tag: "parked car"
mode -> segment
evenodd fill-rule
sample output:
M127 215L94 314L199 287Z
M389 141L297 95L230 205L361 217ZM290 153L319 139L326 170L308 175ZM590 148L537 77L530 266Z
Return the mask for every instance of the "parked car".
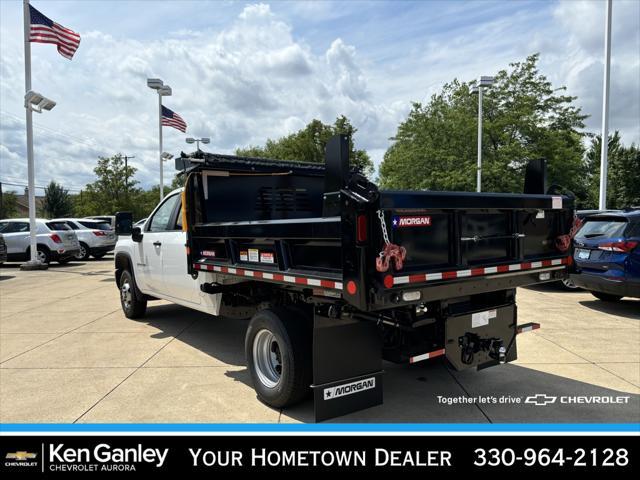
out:
M576 217L582 221L587 217L593 215L605 213L617 213L621 210L603 210L592 209L588 210L576 210ZM564 289L569 291L576 290L580 290L580 287L574 284L573 280L570 278L566 278L559 282L558 282Z
M109 223L102 221L98 221L81 218L62 218L53 221L66 223L71 229L75 231L79 241L79 251L75 258L79 260L87 260L91 255L98 260L114 249L117 240L116 235Z
M574 238L574 257L576 272L571 277L575 285L590 291L597 298L606 301L616 301L624 297L640 297L640 209L630 209L625 211L592 215L585 218L585 222Z
M111 228L111 229L115 230L116 225L115 222L116 217L112 215L104 215L102 216L93 216L85 217L86 220L92 220L96 221L105 222L109 224Z
M0 234L0 264L4 263L7 259L7 251L6 244L4 238L2 234Z
M66 223L42 219L36 219L37 235L37 258L44 263L55 261L62 264L72 260L79 250L79 243L76 235ZM3 236L6 244L8 261L27 261L30 257L30 231L28 218L10 219L0 220L0 232Z

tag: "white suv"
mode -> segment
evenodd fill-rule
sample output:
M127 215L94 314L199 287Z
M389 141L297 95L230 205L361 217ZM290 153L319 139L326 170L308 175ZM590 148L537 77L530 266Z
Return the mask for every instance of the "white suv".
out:
M79 244L76 234L64 222L60 222L42 219L36 219L37 235L37 256L40 261L47 264L51 261L56 261L60 263L66 263L74 258L79 251ZM28 218L10 219L0 220L0 231L3 235L6 244L8 261L27 261L30 257L30 231Z
M87 260L91 255L98 260L114 249L117 240L115 232L111 227L110 223L103 221L92 220L84 218L63 218L52 221L66 223L71 229L75 231L79 241L79 251L75 258L79 260Z

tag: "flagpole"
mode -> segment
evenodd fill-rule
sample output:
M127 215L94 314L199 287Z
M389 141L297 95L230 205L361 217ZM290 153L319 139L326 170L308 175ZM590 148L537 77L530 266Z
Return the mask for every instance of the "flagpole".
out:
M162 200L164 196L163 192L164 188L163 181L163 160L162 156L163 148L162 125L162 95L159 89L158 93L159 103L159 153L160 175L160 200Z
M28 173L28 200L30 232L30 261L23 265L26 269L33 268L42 268L44 265L37 259L36 220L34 156L33 147L33 135L32 110L26 100L26 95L31 89L31 58L30 39L29 41L31 26L29 0L23 0L24 30L25 82L25 97L26 129Z

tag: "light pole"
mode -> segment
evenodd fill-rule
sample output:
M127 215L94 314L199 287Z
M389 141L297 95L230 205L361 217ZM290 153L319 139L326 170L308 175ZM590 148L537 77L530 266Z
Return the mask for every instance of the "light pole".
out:
M162 152L163 148L162 131L162 96L171 96L172 92L171 87L167 85L164 85L161 79L154 78L152 79L147 79L147 86L152 89L157 91L158 95L159 109L158 111L159 115L158 123L159 131L159 155L160 177L160 200L162 200L164 196L163 173L163 163Z
M135 156L128 156L126 155L122 158L124 158L125 172L125 194L128 198L128 160L131 159L135 158Z
M610 78L611 37L612 0L608 0L606 9L605 30L605 56L604 67L603 90L602 124L601 141L601 159L600 174L599 197L599 210L606 210L608 159L608 126L609 104Z
M206 137L200 138L192 138L190 137L186 139L186 143L191 144L196 143L197 147L197 151L199 151L199 145L201 141L204 144L209 144L210 142L210 138Z
M483 88L492 86L494 82L494 76L481 76L478 80L477 85L472 89L472 93L478 93L478 135L477 158L477 192L481 192L482 168L482 132L483 110L482 108L483 104Z

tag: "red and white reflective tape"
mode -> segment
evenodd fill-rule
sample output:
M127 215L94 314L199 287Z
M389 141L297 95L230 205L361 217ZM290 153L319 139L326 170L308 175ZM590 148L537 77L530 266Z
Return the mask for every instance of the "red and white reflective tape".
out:
M411 364L415 363L432 358L438 357L444 355L445 355L445 349L441 349L415 356L411 357L410 356L409 363Z
M533 323L528 323L517 327L517 334L525 333L534 330L540 329L540 324L531 322Z
M193 267L198 270L211 271L225 274L269 280L279 282L325 288L330 289L342 290L343 286L342 282L315 278L287 275L279 273L223 266L207 264L194 263Z
M569 261L569 257L566 257L558 259L546 260L488 267L481 267L461 270L431 273L425 273L394 277L390 276L385 277L384 285L388 288L402 284L413 283L420 283L434 281L487 275L529 270L547 267L566 265ZM393 283L390 282L386 279L392 279Z

